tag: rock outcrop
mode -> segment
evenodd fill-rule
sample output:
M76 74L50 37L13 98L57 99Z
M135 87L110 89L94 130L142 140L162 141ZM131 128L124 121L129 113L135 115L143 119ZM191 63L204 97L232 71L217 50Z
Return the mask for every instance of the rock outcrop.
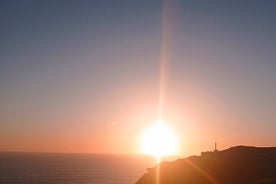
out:
M141 177L135 184L210 184L276 184L276 147L258 147L236 146L238 147L233 147L226 150L213 152L202 152L201 156L192 156L184 159L180 159L172 162L164 162L153 168L148 169L148 172Z

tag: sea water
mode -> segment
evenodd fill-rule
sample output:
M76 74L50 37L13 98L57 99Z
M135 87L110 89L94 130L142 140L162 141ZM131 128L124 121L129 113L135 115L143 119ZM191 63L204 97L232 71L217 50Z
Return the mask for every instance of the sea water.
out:
M36 183L47 184L133 184L145 173L147 168L155 166L155 162L154 158L147 156L119 155L99 154L69 154L37 153L0 153L0 184L32 184Z

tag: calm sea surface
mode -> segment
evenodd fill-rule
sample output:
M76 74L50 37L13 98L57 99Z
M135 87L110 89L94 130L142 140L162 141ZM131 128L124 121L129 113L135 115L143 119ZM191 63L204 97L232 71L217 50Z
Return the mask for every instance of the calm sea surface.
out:
M154 166L154 158L143 156L108 155L62 154L23 153L0 153L0 184L30 184L34 183L51 184L102 184L130 184L134 183L145 173L147 168Z

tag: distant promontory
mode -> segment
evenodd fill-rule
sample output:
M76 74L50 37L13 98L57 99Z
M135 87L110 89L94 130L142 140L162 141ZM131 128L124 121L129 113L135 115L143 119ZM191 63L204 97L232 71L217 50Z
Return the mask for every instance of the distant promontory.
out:
M156 180L159 180L158 184L276 184L276 147L260 147L238 146L221 151L204 152L199 156L193 156L183 159L179 159L172 162L164 162L152 168L149 168L147 173L142 176L135 184L157 184Z

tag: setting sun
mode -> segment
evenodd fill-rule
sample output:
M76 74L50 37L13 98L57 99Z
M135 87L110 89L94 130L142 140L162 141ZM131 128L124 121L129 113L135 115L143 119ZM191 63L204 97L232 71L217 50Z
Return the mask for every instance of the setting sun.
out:
M142 152L145 154L153 155L154 156L159 157L167 155L176 155L178 152L179 141L176 135L176 134L169 126L162 122L159 122L149 127L143 134L141 138L141 142Z

